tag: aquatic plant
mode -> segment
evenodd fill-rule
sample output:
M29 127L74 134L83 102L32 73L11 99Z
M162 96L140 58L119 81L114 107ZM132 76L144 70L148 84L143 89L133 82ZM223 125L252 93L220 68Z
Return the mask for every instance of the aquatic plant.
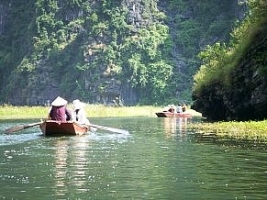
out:
M252 140L259 142L267 142L267 120L262 120L264 121L245 121L237 122L239 121L221 122L217 122L211 123L205 122L195 123L189 124L189 128L195 133L206 137L210 136L214 137L229 138Z

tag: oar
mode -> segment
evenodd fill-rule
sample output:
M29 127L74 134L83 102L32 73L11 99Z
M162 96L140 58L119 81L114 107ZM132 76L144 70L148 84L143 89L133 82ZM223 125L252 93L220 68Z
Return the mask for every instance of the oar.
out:
M90 124L89 126L100 129L106 130L112 132L124 134L129 134L129 131L121 129L109 127L102 126L93 124Z
M6 129L4 132L6 134L18 131L32 127L42 124L44 122L40 121L42 122L38 122L29 124L16 126Z

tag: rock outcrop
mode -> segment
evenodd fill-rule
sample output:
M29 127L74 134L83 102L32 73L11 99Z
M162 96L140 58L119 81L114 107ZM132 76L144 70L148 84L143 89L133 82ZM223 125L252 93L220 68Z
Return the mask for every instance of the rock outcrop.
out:
M219 81L205 88L200 95L193 94L194 103L192 108L202 113L209 120L217 121L228 120L261 120L267 118L267 48L266 50L267 42L267 23L264 23L252 39L250 44L235 68L230 77L228 77L230 84L227 86Z

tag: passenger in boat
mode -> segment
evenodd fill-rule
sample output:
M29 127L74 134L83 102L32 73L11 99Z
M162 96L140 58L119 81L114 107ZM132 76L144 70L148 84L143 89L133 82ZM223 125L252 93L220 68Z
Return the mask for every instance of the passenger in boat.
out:
M185 104L182 106L182 111L185 112L187 108Z
M177 108L177 113L182 113L183 112L182 107L180 104Z
M71 121L72 120L72 116L70 111L66 108L68 102L64 99L59 96L51 103L52 107L49 113L48 119L59 121L63 121L63 122L67 121Z
M72 117L74 121L78 122L79 124L90 125L90 123L87 117L86 118L86 114L84 108L85 104L78 99L77 99L73 101L74 109L72 113Z
M168 110L168 111L172 113L176 113L176 107L173 105L171 105Z

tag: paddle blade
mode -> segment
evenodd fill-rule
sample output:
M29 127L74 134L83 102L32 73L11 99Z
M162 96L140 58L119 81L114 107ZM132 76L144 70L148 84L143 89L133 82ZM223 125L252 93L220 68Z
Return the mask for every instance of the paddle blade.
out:
M125 134L129 134L129 131L121 129L109 127L102 126L93 124L88 125L91 127L93 127L99 129L105 130L116 133Z
M4 134L7 134L18 131L28 128L36 126L41 124L44 122L39 122L30 124L16 126L6 129L4 132Z
M21 126L16 126L9 128L4 131L4 134L8 134L14 132L19 131L24 129L24 125L19 125Z

